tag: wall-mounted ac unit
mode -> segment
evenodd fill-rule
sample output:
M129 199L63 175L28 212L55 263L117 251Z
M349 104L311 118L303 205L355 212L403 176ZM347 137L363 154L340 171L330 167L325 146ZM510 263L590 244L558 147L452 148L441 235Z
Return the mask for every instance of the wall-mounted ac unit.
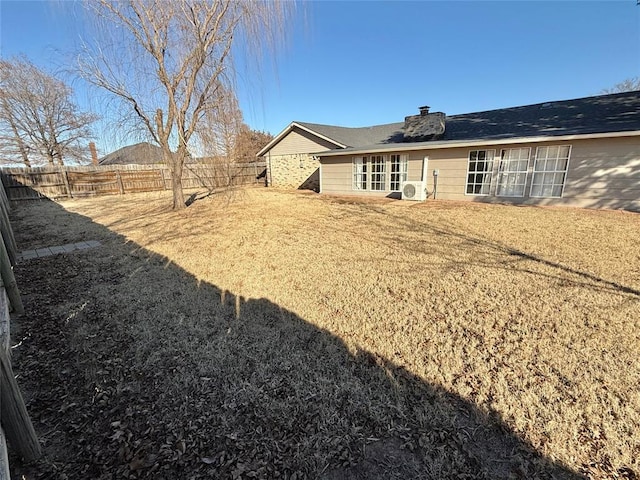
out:
M407 181L402 183L402 200L411 200L422 201L426 200L426 190L424 182L420 181Z

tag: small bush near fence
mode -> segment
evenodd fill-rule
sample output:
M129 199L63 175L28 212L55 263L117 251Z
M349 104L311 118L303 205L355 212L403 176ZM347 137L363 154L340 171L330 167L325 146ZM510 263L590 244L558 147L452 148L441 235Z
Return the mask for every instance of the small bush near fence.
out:
M160 165L112 165L108 166L13 168L1 168L2 180L10 200L22 200L42 198L56 198L144 192L171 189L171 173L167 167ZM267 166L264 162L253 162L223 165L185 165L182 182L184 188L201 188L216 189L232 186L254 184L262 182L257 178Z

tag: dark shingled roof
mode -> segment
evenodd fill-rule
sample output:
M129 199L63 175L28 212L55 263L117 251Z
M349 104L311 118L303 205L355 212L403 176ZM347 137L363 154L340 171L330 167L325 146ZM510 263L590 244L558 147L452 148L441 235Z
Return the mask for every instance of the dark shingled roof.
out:
M551 136L619 132L640 130L640 91L636 91L561 101L556 101L524 106L451 116L446 118L446 126L443 140L467 140L512 138L536 136Z
M136 144L124 147L117 150L103 157L99 161L99 165L115 165L138 164L159 164L163 163L162 149L158 146L150 144L146 142Z
M356 128L317 124L302 122L294 122L312 131L324 136L348 147L357 147L374 144L387 143L398 136L402 137L403 122Z
M446 115L442 112L436 112L434 113L427 113L405 117L404 128L403 133L405 142L414 142L432 140L441 140L445 131L446 123Z
M301 122L296 123L346 146L348 150L396 144L405 145L416 142L421 142L421 146L428 146L429 140L441 142L452 141L504 139L633 131L640 131L640 91L629 92L588 97L570 100L549 102L445 117L445 126L444 135L434 135L434 123L442 113L428 113L424 116L408 116L409 123L396 123L357 128L352 128ZM429 121L432 116L434 121Z

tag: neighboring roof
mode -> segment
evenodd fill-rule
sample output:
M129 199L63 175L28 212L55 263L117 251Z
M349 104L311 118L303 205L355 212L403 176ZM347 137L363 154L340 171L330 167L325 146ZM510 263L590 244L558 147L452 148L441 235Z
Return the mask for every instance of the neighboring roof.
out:
M482 143L491 140L519 139L535 137L541 139L564 137L573 138L578 135L612 136L626 132L640 132L640 91L628 92L557 101L445 117L445 134L434 136L433 140L415 142L422 134L415 129L432 128L431 122L412 122L409 126L409 131L405 132L405 122L368 127L354 128L298 122L294 122L259 153L260 155L267 151L296 126L315 134L336 145L337 151L318 152L332 157L347 152L397 149L404 150L418 147L422 148L431 146L442 148L456 144ZM406 118L419 120L418 115ZM426 116L436 116L442 113L433 113Z
M99 165L115 165L138 164L159 164L163 163L162 149L158 146L150 144L146 142L136 144L124 147L117 150L103 157L99 161Z

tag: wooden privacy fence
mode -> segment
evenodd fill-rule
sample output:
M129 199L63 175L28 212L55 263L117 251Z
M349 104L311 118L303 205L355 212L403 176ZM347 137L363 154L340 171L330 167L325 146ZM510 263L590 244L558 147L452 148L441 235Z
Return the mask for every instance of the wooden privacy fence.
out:
M16 453L27 461L32 461L38 458L41 453L40 446L15 377L13 373L10 358L10 311L23 314L24 310L13 272L13 267L17 254L15 241L8 215L10 204L3 187L0 184L0 233L1 237L0 246L0 479L9 478L9 468L5 437Z
M171 174L167 167L160 165L114 165L108 166L12 168L4 168L0 170L4 187L9 200L24 200L42 198L80 197L84 196L133 193L171 189ZM230 164L187 164L184 168L182 182L184 188L202 188L215 189L233 186L253 184L261 182L258 178L266 167L265 162Z

